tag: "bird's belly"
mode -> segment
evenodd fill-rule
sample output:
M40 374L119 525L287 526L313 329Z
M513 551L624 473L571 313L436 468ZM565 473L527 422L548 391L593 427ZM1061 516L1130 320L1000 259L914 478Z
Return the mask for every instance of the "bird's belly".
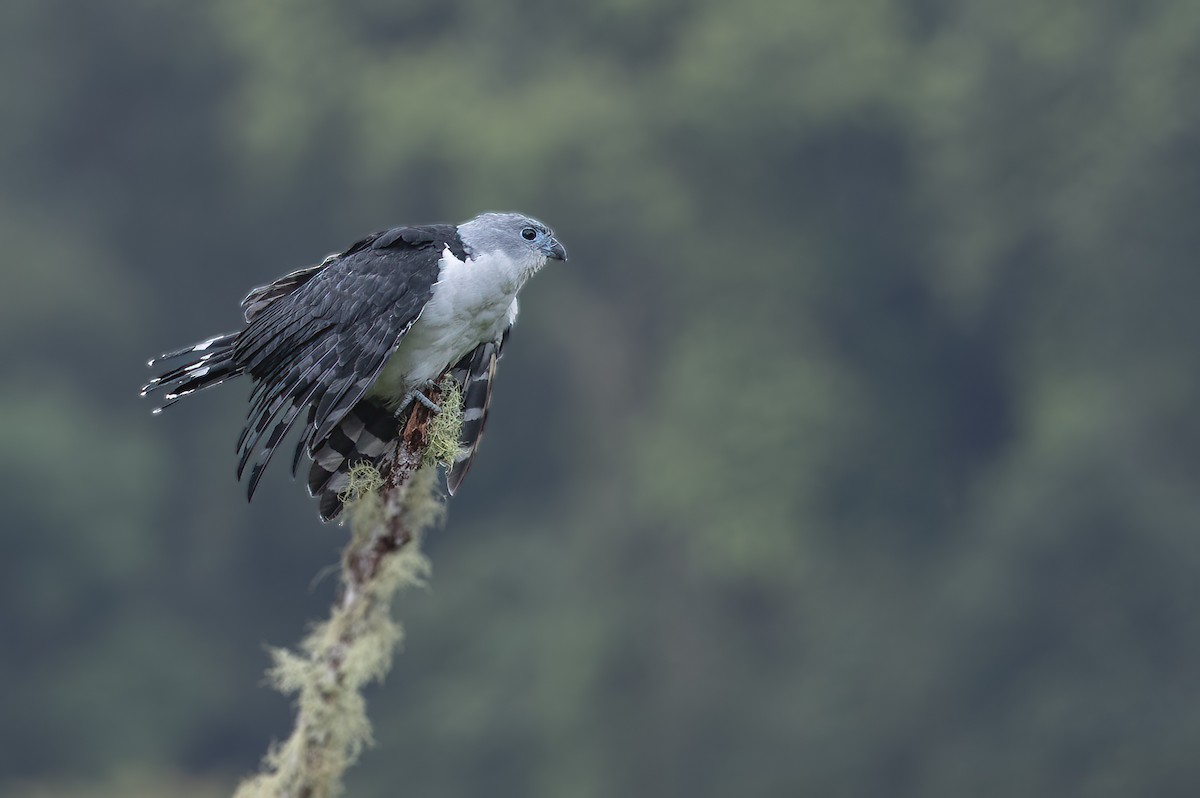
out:
M497 339L509 322L510 309L514 306L514 292L475 299L473 292L447 291L432 299L385 364L378 378L368 394L390 405L398 403L409 391L437 378L450 366L481 343Z

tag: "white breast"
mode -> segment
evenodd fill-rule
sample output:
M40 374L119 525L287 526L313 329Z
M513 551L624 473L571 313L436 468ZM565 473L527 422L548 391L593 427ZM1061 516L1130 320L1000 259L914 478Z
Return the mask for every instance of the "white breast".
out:
M444 370L481 343L498 339L505 328L515 320L517 313L516 295L531 272L525 264L519 264L499 253L482 256L465 262L457 259L448 248L443 252L438 280L434 285L431 299L389 360L368 395L392 403L398 402L408 391L438 377Z

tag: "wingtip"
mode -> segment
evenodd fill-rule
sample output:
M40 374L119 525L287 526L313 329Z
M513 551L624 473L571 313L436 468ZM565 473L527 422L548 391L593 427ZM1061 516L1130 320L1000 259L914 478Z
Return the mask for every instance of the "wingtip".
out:
M147 366L152 368L160 365L165 361L173 359L187 352L187 350L179 350L181 351L174 352L162 353L147 360Z
M251 501L266 471L268 465L271 459L271 448L260 452L258 459L251 468L247 482L247 500ZM242 477L239 472L239 479Z
M247 501L251 502L255 493L264 471L263 464L257 461L252 468L247 483Z

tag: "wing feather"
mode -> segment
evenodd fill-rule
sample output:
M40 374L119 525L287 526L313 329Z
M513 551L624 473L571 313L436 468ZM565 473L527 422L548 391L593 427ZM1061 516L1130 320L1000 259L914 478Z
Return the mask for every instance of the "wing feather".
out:
M361 240L341 255L328 257L321 264L296 271L249 293L243 305L248 323L234 345L233 360L255 381L247 422L238 441L240 478L254 451L263 443L249 477L248 492L251 497L276 448L307 407L308 415L294 456L293 473L303 451L312 453L362 398L427 303L439 271L440 254L448 246L458 254L462 248L453 225L420 228L399 228Z
M266 285L257 287L251 290L241 303L246 323L252 322L276 300L294 291L296 288L314 277L317 272L338 258L339 254L335 253L326 257L321 263L293 271Z
M269 462L270 451L286 433L293 423L298 412L310 402L319 397L319 393L327 389L327 379L334 367L332 360L336 353L333 345L329 345L322 354L311 356L311 363L299 375L292 377L286 385L282 386L269 406L265 406L249 419L239 441L239 460L238 473L239 477L266 429L279 414L285 404L289 403L296 413L285 412L282 431L278 426L272 436L275 442L266 445L261 456ZM308 363L310 358L306 358L302 363Z
M251 499L261 478L272 458L275 449L291 428L298 415L307 405L309 401L321 388L321 384L318 380L305 386L305 392L297 393L291 405L276 425L267 441L262 448L260 456L251 470L247 486L247 497Z

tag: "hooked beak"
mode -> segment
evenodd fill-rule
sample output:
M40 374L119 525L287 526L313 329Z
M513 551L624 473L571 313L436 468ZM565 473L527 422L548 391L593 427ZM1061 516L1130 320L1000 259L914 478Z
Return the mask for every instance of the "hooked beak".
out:
M566 251L562 244L558 242L556 238L551 238L549 242L549 246L547 250L547 257L551 259L556 259L562 261L567 261L567 256Z

